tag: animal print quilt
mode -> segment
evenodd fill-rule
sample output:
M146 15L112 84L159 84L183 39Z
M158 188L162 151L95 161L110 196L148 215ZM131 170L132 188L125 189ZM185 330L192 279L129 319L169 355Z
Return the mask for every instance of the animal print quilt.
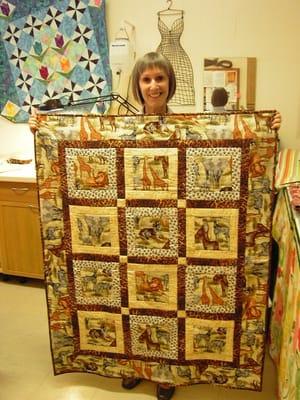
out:
M272 111L222 114L176 114L165 116L118 116L51 114L40 116L40 126L36 138L36 157L51 345L55 375L70 372L88 372L110 377L138 377L148 380L176 385L211 383L233 388L260 390L265 348L265 329L270 257L270 231L273 194L273 181L277 134L270 127Z

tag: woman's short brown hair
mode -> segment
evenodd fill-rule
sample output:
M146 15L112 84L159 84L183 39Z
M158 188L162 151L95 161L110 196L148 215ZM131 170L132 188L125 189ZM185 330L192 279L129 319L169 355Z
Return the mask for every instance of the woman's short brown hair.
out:
M149 52L139 59L137 61L133 69L132 74L132 90L135 100L139 102L140 104L144 104L144 100L141 93L139 85L139 80L141 75L146 69L151 68L157 67L163 70L167 75L169 79L169 91L167 99L167 102L172 98L176 90L176 80L174 70L169 60L163 55L159 53L155 52Z

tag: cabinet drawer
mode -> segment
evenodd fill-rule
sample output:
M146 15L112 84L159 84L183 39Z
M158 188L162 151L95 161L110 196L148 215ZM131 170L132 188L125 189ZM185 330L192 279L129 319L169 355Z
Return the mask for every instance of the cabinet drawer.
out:
M0 182L0 201L23 202L28 202L37 205L38 203L37 191L35 183L10 182Z

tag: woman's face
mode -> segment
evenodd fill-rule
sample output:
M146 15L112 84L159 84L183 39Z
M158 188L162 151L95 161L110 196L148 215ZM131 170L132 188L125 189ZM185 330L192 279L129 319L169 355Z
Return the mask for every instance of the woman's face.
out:
M139 87L144 101L145 109L145 114L159 114L166 113L167 109L167 100L169 92L169 78L165 71L157 67L151 67L153 68L148 68L140 75L139 82Z

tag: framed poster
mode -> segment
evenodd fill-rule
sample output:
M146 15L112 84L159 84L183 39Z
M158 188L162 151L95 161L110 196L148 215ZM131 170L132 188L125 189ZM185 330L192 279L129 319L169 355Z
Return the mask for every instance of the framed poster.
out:
M241 109L254 110L255 106L256 65L256 58L227 58L223 59L216 57L204 58L203 85L203 111L216 112L229 111Z

